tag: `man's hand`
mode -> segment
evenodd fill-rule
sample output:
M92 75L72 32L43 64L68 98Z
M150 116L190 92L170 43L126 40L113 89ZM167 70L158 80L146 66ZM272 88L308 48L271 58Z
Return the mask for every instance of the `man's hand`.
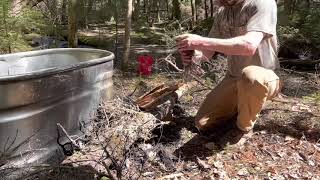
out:
M203 37L198 35L192 34L185 34L178 36L175 38L177 42L177 46L179 51L182 52L192 50L199 49L199 47L198 47Z
M187 66L191 64L193 56L194 56L194 50L189 50L187 51L179 51L179 52L181 56L182 62L184 66Z
M181 55L183 65L186 66L191 65L189 64L194 63L198 64L202 61L204 60L208 60L208 58L204 55L202 51L194 50L195 51L190 50L192 51L184 51L180 53Z

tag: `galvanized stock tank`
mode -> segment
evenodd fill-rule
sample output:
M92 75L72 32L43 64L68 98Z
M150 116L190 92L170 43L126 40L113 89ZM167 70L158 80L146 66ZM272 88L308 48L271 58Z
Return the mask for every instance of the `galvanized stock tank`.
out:
M107 51L94 49L51 49L45 50L3 55L0 56L0 167L7 166L29 164L37 164L45 162L59 162L64 158L62 151L57 142L58 135L57 124L59 122L70 135L79 134L85 125L89 122L101 101L111 98L112 94L113 61L114 57L113 53Z

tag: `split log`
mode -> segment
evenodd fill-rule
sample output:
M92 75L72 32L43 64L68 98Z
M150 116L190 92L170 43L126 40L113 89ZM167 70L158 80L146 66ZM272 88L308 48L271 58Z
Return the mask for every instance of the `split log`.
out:
M142 111L149 112L152 114L157 118L164 121L170 121L172 117L172 110L174 106L177 102L180 97L188 90L188 86L187 84L179 83L173 83L175 84L171 84L167 85L163 84L153 89L149 92L142 96L138 98L135 102L139 107Z

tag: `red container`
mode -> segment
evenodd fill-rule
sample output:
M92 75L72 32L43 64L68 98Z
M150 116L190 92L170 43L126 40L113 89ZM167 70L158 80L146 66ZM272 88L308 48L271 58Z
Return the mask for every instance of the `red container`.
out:
M139 75L143 75L148 76L152 74L152 66L154 62L154 60L152 56L147 55L143 55L138 57L138 73Z

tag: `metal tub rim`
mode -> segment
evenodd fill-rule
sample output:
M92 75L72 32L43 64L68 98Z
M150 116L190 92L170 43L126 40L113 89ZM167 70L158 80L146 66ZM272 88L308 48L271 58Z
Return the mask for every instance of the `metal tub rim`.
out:
M50 54L50 53L63 52L71 52L75 51L90 52L94 52L103 54L105 52L106 56L99 58L97 58L93 60L81 62L76 64L68 65L63 67L57 68L51 68L22 74L9 76L0 76L0 82L7 82L22 81L29 80L37 78L40 78L56 74L76 70L74 69L84 68L96 65L105 63L113 60L115 57L113 53L109 51L100 49L82 48L56 48L52 49L42 50L23 52L11 54L0 55L0 60L1 62L1 58L5 58L13 55L18 58L29 57Z

